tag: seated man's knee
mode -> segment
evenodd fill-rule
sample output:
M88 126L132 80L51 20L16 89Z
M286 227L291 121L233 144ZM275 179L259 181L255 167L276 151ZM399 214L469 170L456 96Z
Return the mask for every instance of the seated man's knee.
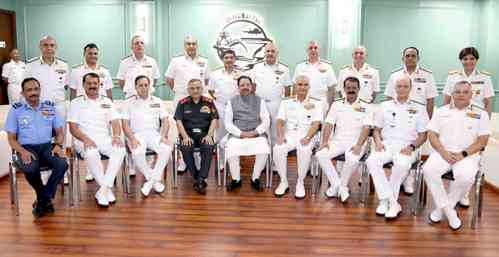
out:
M366 161L366 163L371 173L371 170L378 168L383 166L382 160L380 154L372 153Z
M90 159L95 160L99 159L100 161L100 154L97 148L92 148L85 150L84 156L85 154L85 159Z
M360 157L360 156L355 155L351 152L349 151L345 153L345 165L357 165L359 163Z
M135 149L131 149L131 152L134 157L139 156L145 155L146 151L145 147L141 146L137 146Z
M410 158L405 156L400 156L399 154L393 161L393 166L396 167L401 170L408 171L411 167L411 160Z
M332 158L329 157L328 150L329 149L325 148L315 153L315 157L319 160L323 160L326 159L328 160Z

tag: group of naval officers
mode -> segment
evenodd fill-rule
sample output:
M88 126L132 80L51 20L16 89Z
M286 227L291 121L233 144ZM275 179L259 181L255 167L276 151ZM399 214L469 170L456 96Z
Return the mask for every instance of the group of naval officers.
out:
M140 190L145 197L152 191L160 193L166 190L161 178L174 148L169 142L169 118L175 120L179 136L179 148L183 156L178 170L188 170L193 178L193 189L200 194L206 193L208 175L214 150L218 146L222 159L227 161L232 179L226 187L229 192L241 187L240 156L256 156L249 185L258 192L263 189L260 175L271 155L273 169L279 174L280 182L273 194L280 198L289 192L287 157L290 151L296 150L297 172L294 195L298 199L306 198L305 181L312 158L316 158L329 183L325 196L346 202L350 195L350 181L367 149L367 141L372 138L373 150L365 160L379 199L376 214L395 220L403 210L398 201L400 188L410 195L414 190L414 172L410 170L421 148L429 141L430 154L423 166L424 177L435 202L435 208L430 214L430 221L436 223L446 218L451 229L458 230L462 225L455 206L469 206L468 194L479 168L480 157L491 133L490 122L494 92L490 74L476 69L480 53L473 47L465 47L458 56L463 68L449 73L444 90L444 106L435 110L435 98L438 94L432 72L419 65L420 51L414 46L402 50L402 67L391 73L385 92L386 100L377 106L373 104L380 91L380 71L367 63L367 49L361 45L352 51L353 62L340 70L337 78L330 63L320 57L320 47L317 41L310 41L306 47L307 59L297 65L292 77L287 66L279 62L277 45L272 42L264 46L265 58L248 71L240 71L236 65L236 53L229 49L222 53L223 67L210 72L207 59L198 54L198 41L190 36L184 39L184 54L173 58L165 73L166 83L175 93L173 104L174 114L170 115L163 101L152 94L160 76L156 60L146 54L143 37L135 36L131 39L131 55L121 60L117 77L126 97L121 109L112 100L112 80L109 70L98 61L100 48L94 43L87 44L83 49L84 63L76 66L70 71L66 62L56 56L57 42L52 36L45 36L39 42L41 55L24 64L17 49L11 52L12 61L4 66L2 77L8 84L9 101L13 102L5 126L9 142L17 157L16 164L36 192L36 201L33 205L33 216L39 217L54 213L52 200L68 166L64 158L64 148L71 147L86 161L89 173L87 179L95 179L98 186L95 198L99 206L108 206L117 201L113 193L114 182L128 151L132 158L131 169L141 171L146 179ZM440 175L452 170L455 179L446 191ZM46 184L41 181L40 167L44 165L52 166L52 172ZM345 162L340 172L331 159L344 154ZM146 160L147 149L154 151L157 157L153 167ZM65 85L69 85L71 102L67 107L65 100ZM383 164L393 162L390 176L384 171ZM105 169L100 159L103 155L110 159ZM66 129L73 138L68 144Z

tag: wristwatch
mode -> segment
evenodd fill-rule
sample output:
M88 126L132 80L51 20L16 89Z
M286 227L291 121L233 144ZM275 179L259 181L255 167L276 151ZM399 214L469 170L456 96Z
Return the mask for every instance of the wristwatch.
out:
M408 145L412 148L412 151L415 151L416 150L416 146L413 144Z
M464 156L462 157L467 157L468 155L467 151L464 150L460 153Z

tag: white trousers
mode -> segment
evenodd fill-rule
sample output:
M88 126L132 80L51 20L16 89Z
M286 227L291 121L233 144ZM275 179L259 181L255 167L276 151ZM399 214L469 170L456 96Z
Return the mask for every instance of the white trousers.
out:
M265 103L268 111L270 115L271 120L270 129L270 136L272 145L276 145L277 133L277 116L281 100L277 100L266 102Z
M400 190L400 186L408 174L412 164L416 161L417 154L414 150L410 156L399 153L401 152L399 151L407 145L395 144L384 144L385 150L380 152L373 151L370 155L366 162L367 166L372 177L373 181L379 200L389 199L393 199L397 200ZM391 169L391 175L389 181L383 168L383 165L392 161L393 165Z
M457 203L471 188L477 172L479 168L479 164L480 156L477 154L469 156L458 162L452 165L445 161L438 152L433 152L429 157L423 167L423 169L425 180L432 195L437 208L443 208L448 206L454 208ZM450 170L451 168L455 180L450 183L449 192L446 193L441 176Z
M114 181L123 161L126 151L124 147L118 147L112 146L112 140L110 136L100 136L91 138L96 143L97 148L84 149L84 145L80 140L75 140L75 149L85 159L89 170L95 178L97 183L101 186L113 187ZM101 153L109 157L109 161L105 172L100 158L100 153Z
M315 139L311 140L308 145L303 145L298 141L306 135L300 135L296 133L291 133L286 136L286 142L279 145L275 144L273 148L273 160L279 174L281 182L287 182L287 157L289 152L296 149L298 173L298 181L303 181L305 177L311 162L312 150L315 144Z
M252 179L254 180L260 177L262 171L265 167L268 156L270 152L269 146L266 138L262 136L254 138L243 139L232 137L227 140L226 147L227 151L226 156L228 159L229 166L232 178L235 180L240 180L240 156L244 156L255 155L255 161L253 169Z
M13 104L20 101L21 99L21 90L22 92L21 85L19 84L8 84L7 89L8 98L9 104Z
M328 148L325 148L319 151L315 155L321 167L324 171L327 177L330 184L335 185L339 184L343 187L348 187L348 184L354 170L358 167L359 161L363 155L365 151L365 144L363 147L360 154L358 155L353 154L350 150L355 144L355 141L331 141ZM342 154L345 154L345 162L342 170L340 176L330 160Z
M151 181L161 181L163 174L165 168L171 155L172 147L160 141L161 137L158 132L154 131L150 132L142 132L134 134L135 138L141 143L135 149L131 149L132 157L137 168L143 173L146 180ZM154 167L152 169L148 164L146 158L146 149L154 150L157 154L157 159Z

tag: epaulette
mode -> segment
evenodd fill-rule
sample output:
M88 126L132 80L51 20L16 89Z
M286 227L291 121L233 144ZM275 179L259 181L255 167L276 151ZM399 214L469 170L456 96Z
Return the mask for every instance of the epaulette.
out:
M459 70L452 70L448 72L448 75L454 75L459 73L461 71Z
M103 67L103 68L107 69L109 68L104 65L100 64L99 63L99 67Z
M19 102L15 102L17 103L12 104L12 106L15 110L16 109L23 106L23 103Z
M281 99L283 100L287 100L294 99L294 97L292 96L288 96Z
M212 102L213 102L213 99L210 98L206 96L201 96L201 98L203 101Z
M411 98L410 102L415 103L420 105L425 106L425 104L418 101L412 100Z
M479 73L489 76L493 75L490 73L490 72L482 70L480 70Z
M75 65L72 66L73 69L83 66L83 63Z
M46 100L42 102L42 104L50 106L54 106L55 105L54 102L47 100Z
M482 107L475 104L471 104L471 110L475 109L473 108L478 109L482 111L484 111L486 110Z
M126 98L127 100L133 98L137 99L137 95L133 94L135 95L132 95Z
M345 98L338 98L333 101L334 102L336 102L345 100Z
M403 70L403 67L399 67L399 68L392 70L391 73L393 73Z
M62 61L63 62L67 63L67 61L61 58L56 56L55 59L58 60Z
M120 60L124 60L132 56L131 53L130 55L124 57Z
M420 69L429 73L432 73L432 71L423 67L420 67Z
M213 71L219 70L224 68L224 66L219 66L221 67L216 67Z
M332 64L333 63L329 60L325 59L320 59L320 62L323 62L328 64Z
M277 62L280 64L286 67L290 67L286 64L281 62Z
M359 101L365 103L369 104L372 103L361 98L359 98Z
M320 99L313 97L309 96L309 100L310 99L317 101L322 101Z
M346 69L351 67L351 65L346 65L340 68L343 69L341 70Z
M189 97L191 96L186 96L188 97L185 97L180 100L179 101L180 104L184 104L189 102L191 98Z
M202 55L197 54L199 55L197 56L207 59L207 57Z
M39 57L34 57L30 59L26 62L28 63L31 63L35 61L39 60Z

